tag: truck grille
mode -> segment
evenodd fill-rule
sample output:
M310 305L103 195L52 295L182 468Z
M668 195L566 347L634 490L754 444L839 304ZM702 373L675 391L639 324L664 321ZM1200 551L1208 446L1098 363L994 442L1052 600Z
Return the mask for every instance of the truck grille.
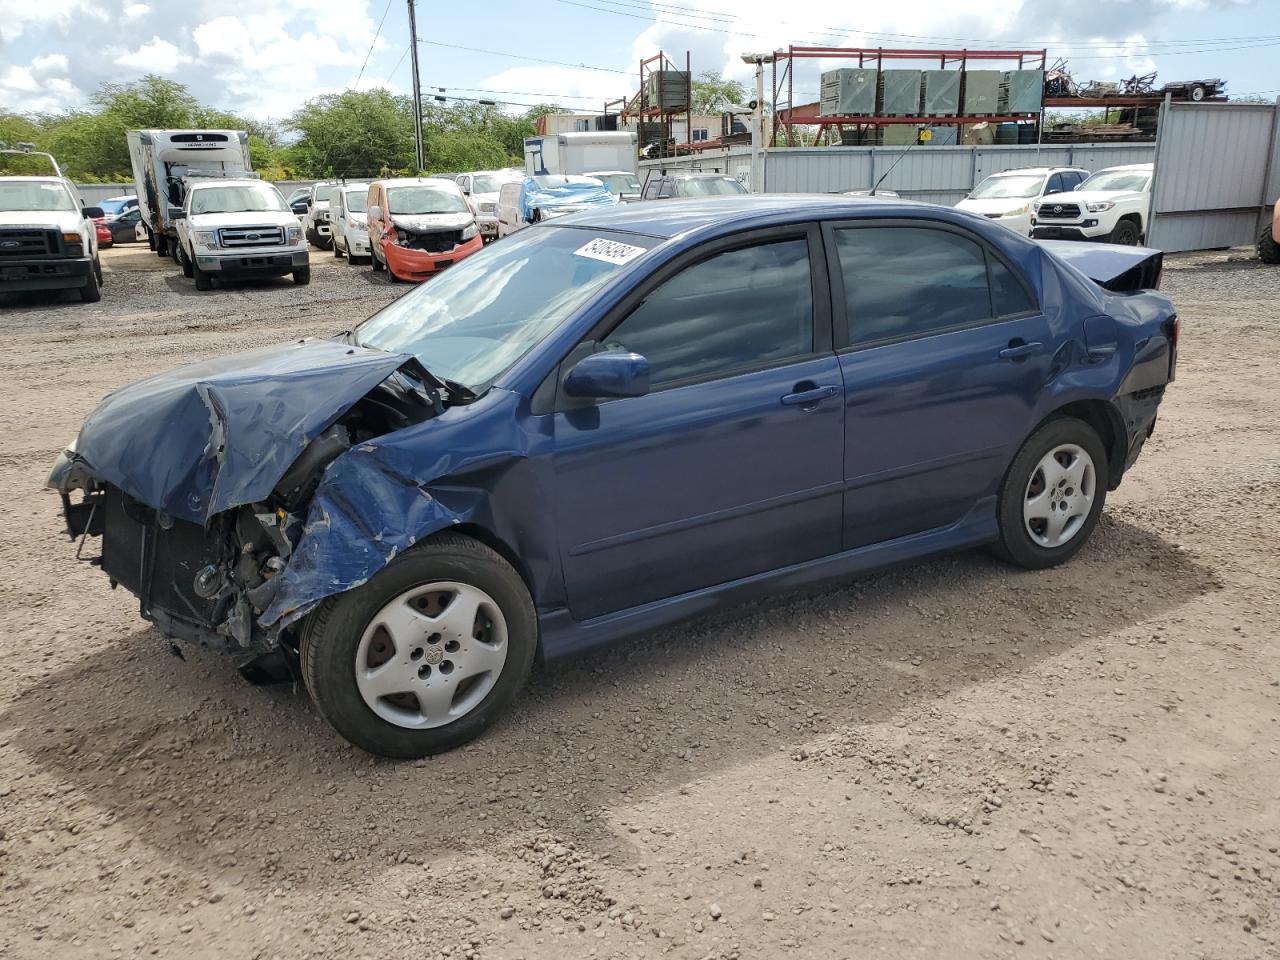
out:
M1080 215L1080 209L1078 205L1073 203L1048 203L1038 206L1037 212L1040 220L1055 219L1077 219Z
M0 233L0 260L48 256L58 254L60 239L56 231L26 228L1 228Z
M218 231L220 244L224 248L247 247L254 247L274 245L282 245L285 241L283 228L278 226L262 226L260 227L249 227L223 228Z

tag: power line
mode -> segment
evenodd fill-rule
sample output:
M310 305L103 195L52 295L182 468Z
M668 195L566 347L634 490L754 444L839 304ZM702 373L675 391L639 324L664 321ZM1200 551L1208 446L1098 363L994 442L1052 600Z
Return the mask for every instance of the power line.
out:
M388 84L408 54L410 47L406 46L395 66L389 74L383 84Z
M391 0L387 0L387 4L384 8L384 12L376 30L363 64L355 81L351 86L356 87L359 83L367 66L372 52L380 34L383 25L389 12Z
M476 53L522 60L533 62L566 67L625 75L629 74L629 71L582 64L576 64L560 61L465 46L437 41L419 39L419 43Z

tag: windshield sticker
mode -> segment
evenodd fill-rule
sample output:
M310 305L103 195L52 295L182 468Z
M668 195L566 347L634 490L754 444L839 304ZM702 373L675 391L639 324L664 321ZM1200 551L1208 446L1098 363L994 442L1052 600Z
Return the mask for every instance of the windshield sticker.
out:
M646 249L602 238L596 238L575 251L575 255L619 265L625 264L644 253Z

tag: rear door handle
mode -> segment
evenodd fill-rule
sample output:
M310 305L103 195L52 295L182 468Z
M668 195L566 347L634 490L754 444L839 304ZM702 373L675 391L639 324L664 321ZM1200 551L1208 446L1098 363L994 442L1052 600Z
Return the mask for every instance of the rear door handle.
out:
M815 405L823 400L836 395L839 388L833 385L823 385L784 395L781 399L781 404L789 406L808 406Z
M1030 342L1028 343L1012 343L1007 347L999 351L998 355L1001 359L1010 360L1019 360L1042 352L1045 346L1040 342Z

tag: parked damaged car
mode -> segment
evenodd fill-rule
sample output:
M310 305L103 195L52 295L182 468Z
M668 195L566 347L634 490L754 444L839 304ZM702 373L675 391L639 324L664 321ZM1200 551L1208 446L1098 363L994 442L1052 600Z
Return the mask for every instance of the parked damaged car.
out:
M432 177L379 180L369 184L367 195L367 218L372 267L374 271L386 270L397 280L422 281L479 251L483 245L473 208L455 181Z
M1142 451L1175 368L1178 320L1158 285L1161 255L1152 250L1038 244L986 219L943 208L883 198L745 196L612 207L546 221L491 246L334 339L313 339L181 367L122 388L104 399L55 466L48 484L62 494L68 532L166 635L229 647L254 675L284 667L299 674L322 715L348 740L374 753L410 758L458 746L486 729L524 686L534 659L565 656L735 602L945 551L990 544L1009 561L1034 570L1065 562L1086 543L1106 500Z

